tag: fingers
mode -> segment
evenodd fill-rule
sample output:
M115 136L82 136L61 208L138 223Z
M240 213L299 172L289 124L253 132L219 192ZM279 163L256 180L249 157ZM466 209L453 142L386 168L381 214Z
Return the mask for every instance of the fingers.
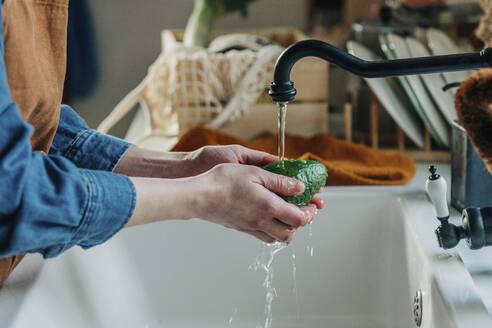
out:
M259 162L257 164L253 164L253 162L252 160L248 158L249 160L249 165L258 165L263 166L273 162L275 162L279 160L279 157L265 152L261 152L263 157L261 157Z
M268 219L262 220L261 230L251 231L242 231L254 236L259 239L267 243L271 243L275 241L283 242L288 244L292 241L299 227L294 227L278 219L271 218L273 219ZM303 213L304 219L302 226L312 222L316 213L316 205L312 204L299 209L299 211Z
M302 182L295 179L265 171L262 172L260 177L262 185L273 193L285 196L290 196L297 195L305 191L305 187Z
M309 214L311 213L307 213L300 208L292 204L286 202L275 194L275 198L272 202L271 210L267 214L275 218L286 225L292 227L297 228L308 224L310 219Z
M324 201L320 197L314 196L316 197L313 197L310 203L315 205L316 207L316 209L320 210L324 208Z
M245 148L246 150L242 157L243 161L241 164L260 166L264 166L270 163L275 162L279 160L278 156L275 156L271 154L264 152L252 150Z
M265 220L265 225L262 230L268 235L278 241L286 243L290 243L293 239L296 233L296 229L276 219Z
M260 231L240 231L246 233L253 236L262 241L269 244L272 243L274 243L276 240L272 237L265 233Z
M278 157L270 154L266 152L254 150L238 145L231 145L232 149L235 154L239 160L239 164L242 164L258 166L263 166L272 162L278 161Z
M307 217L307 223L311 223L312 222L317 211L317 209L316 205L312 204L308 204L310 205L301 208L301 212L302 210L305 214L306 219Z

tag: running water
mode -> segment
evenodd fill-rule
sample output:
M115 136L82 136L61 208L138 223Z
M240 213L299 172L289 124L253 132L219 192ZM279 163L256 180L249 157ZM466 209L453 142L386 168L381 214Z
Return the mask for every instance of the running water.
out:
M232 324L234 317L238 312L238 308L236 307L234 310L233 314L230 317L228 321L227 327L229 328L232 327Z
M297 319L300 320L300 307L298 294L297 283L297 275L296 260L295 250L293 246L291 246L292 254L291 253L292 265L293 287L293 292L295 297L297 313Z
M280 160L284 160L285 158L285 127L287 104L287 102L279 102L277 103L278 113L278 155Z
M280 160L285 160L285 134L286 118L287 102L277 102L278 114L278 156ZM297 310L297 314L298 320L300 316L299 303L297 285L296 272L295 251L293 247L291 255L292 263L293 287L293 292L295 296L296 300Z
M268 244L264 243L260 253L256 258L254 263L248 268L255 271L262 270L265 272L266 276L263 285L266 290L266 296L265 313L266 317L264 327L257 325L256 328L271 328L273 315L272 312L272 304L275 297L277 297L277 293L273 285L273 278L274 276L272 264L276 253L277 253L288 246L282 243L277 242L272 244ZM285 134L286 118L287 102L277 102L278 114L278 154L279 160L285 160ZM296 257L294 248L292 248L291 258L292 262L293 288L293 292L296 298L297 312L297 318L300 319L300 311L297 284L297 278ZM312 227L310 223L309 228L309 237L312 237ZM308 247L310 250L311 256L313 256L313 247ZM232 316L229 321L229 326L232 322Z
M312 237L313 233L312 226L313 223L311 221L308 225L308 231L309 241L312 241ZM314 254L314 247L308 244L306 247L307 251L310 255L312 258Z
M273 280L274 274L272 265L274 258L275 254L287 247L287 245L279 242L276 242L272 244L268 244L264 243L262 249L260 253L256 258L254 264L249 268L255 271L261 270L260 269L264 271L266 275L263 285L266 289L266 293L265 316L266 314L265 324L263 328L272 328L272 304L273 300L277 295L275 288L273 286Z

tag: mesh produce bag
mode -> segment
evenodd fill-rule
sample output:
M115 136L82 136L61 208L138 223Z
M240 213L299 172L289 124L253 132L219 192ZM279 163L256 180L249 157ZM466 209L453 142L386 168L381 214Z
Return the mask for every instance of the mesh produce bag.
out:
M272 78L275 61L283 50L280 46L268 44L256 50L230 50L223 53L210 51L206 49L186 47L176 40L172 31L162 31L162 53L150 67L147 75L140 85L122 100L101 124L98 129L105 132L139 101L147 115L150 126L146 134L179 135L200 124L216 129L228 122L236 120L249 111L250 106L256 102L268 83Z

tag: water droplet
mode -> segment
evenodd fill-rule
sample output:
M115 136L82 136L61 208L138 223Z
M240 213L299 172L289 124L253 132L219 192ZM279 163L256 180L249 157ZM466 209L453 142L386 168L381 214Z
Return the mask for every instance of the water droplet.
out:
M231 327L232 325L233 320L235 315L237 314L238 310L237 306L234 310L233 314L230 317L228 321L228 327Z

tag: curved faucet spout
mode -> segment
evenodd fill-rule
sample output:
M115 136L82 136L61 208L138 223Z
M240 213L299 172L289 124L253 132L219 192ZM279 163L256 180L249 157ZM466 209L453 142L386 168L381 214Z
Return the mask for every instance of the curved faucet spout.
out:
M393 76L421 74L477 69L485 67L492 67L492 48L487 48L480 52L439 56L433 56L393 60L381 61L366 61L352 55L327 43L317 40L304 40L296 43L287 48L280 56L277 61L275 66L274 77L269 94L275 102L289 102L293 100L296 94L293 83L290 79L290 73L292 68L297 61L305 57L317 57L323 59L359 76L367 78L373 78Z

